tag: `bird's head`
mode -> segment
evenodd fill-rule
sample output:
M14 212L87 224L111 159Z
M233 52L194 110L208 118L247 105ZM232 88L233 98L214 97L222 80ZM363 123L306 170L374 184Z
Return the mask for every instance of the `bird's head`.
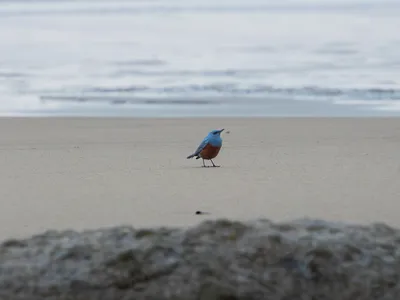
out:
M215 137L220 136L220 135L224 129L219 129L217 130L212 130L209 134L210 136L214 136Z

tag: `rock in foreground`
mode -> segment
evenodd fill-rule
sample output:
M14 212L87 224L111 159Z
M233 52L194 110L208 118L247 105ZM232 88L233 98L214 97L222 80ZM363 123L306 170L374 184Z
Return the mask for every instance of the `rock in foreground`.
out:
M136 299L205 300L266 299L367 300L371 299L390 300L400 299L400 231L381 224L366 226L356 226L308 220L295 221L288 223L275 223L265 220L246 223L219 220L205 222L187 229L173 229L165 228L136 230L129 227L121 227L81 232L68 231L60 232L51 231L25 240L7 240L0 247L0 299L59 299L67 300Z

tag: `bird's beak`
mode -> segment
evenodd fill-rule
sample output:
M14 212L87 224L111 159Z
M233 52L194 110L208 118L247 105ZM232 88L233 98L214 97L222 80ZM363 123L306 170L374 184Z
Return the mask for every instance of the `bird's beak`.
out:
M218 132L220 133L225 130L223 129L222 129Z

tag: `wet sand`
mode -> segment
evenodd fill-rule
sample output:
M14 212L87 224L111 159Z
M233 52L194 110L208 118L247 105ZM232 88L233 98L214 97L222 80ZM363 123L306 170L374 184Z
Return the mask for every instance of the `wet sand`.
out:
M183 226L196 224L204 219L225 218L244 220L266 218L276 221L283 221L306 217L354 223L384 222L399 227L400 191L400 118L372 118L344 119L340 118L200 119L48 118L0 118L0 202L0 239L25 236L51 229L87 229L119 225L132 225L137 227L160 226ZM229 134L223 133L224 145L215 162L221 168L201 168L201 160L187 160L186 156L192 153L210 129L225 127ZM196 211L208 211L209 215L195 215Z

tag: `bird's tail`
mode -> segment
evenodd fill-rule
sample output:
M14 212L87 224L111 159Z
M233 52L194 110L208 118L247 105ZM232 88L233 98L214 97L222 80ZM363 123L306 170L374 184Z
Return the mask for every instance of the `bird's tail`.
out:
M192 154L188 156L187 155L187 159L193 158L195 155L196 154Z

